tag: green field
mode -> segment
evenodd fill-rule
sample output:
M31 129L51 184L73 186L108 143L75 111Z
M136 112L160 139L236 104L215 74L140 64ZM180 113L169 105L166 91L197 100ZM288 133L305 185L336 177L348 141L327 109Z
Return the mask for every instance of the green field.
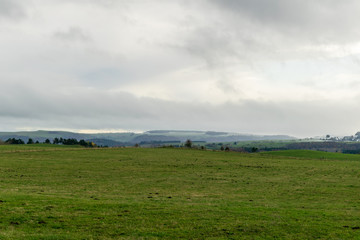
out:
M0 146L0 239L360 239L360 156L309 151L285 151L250 154L180 149L159 148L155 149L129 148L89 149L49 145L36 146Z
M266 156L278 157L297 158L309 159L328 160L338 160L349 161L353 160L356 161L360 161L360 155L358 154L347 154L335 153L318 151L306 150L287 150L283 151L276 151L264 152L259 155ZM359 168L359 172L360 174L360 170Z

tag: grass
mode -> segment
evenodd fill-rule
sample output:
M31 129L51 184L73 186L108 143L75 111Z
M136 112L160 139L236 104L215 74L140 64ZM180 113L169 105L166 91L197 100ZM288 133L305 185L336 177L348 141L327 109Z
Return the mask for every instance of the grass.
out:
M209 149L213 149L218 150L223 146L225 147L227 146L231 148L246 148L250 149L254 147L255 148L261 149L276 148L284 148L290 144L303 142L303 140L256 140L252 141L237 141L227 142L207 143L203 143L197 144L199 143L194 143L195 145L200 146L205 146Z
M91 149L60 147L49 145L32 147L18 146L0 146L0 239L277 239L360 239L360 172L360 158L356 154L354 158L339 154L327 154L325 158L317 152L295 151L274 152L263 154L246 154L179 149L143 149L129 148L107 149Z
M312 159L316 159L323 160L321 159L330 160L344 160L349 161L351 160L360 161L360 155L356 154L347 154L328 152L319 151L307 150L287 150L283 151L276 151L264 152L260 154L264 156L280 157L280 156L284 157L299 158Z

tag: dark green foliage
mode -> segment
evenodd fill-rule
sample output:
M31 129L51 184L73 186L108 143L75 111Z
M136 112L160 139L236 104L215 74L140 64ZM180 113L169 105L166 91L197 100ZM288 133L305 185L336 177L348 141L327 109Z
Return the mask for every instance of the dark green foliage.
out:
M78 141L78 140L74 138L64 139L60 137L61 138L54 138L53 140L53 144L58 145L58 144L65 145L69 145L67 146L74 145L78 145L86 147L92 147L96 146L93 142L89 141L82 140ZM50 143L50 141L48 138L45 142L46 144Z
M12 138L10 139L9 137L9 139L5 141L5 143L10 144L25 144L25 143L22 139L18 139Z
M60 140L56 137L55 139L54 137L53 144L59 144L60 142ZM62 142L61 141L61 143L62 143Z
M88 147L89 145L89 143L82 139L83 140L80 140L78 144L82 146Z
M29 138L27 144L34 144L34 142L32 138Z
M73 138L68 138L70 139L63 139L62 144L67 145L79 145L79 143L77 139Z
M189 139L187 139L184 145L185 147L190 148L194 145L193 144L191 140Z
M87 141L83 140L80 140L79 143L80 146L89 147L95 147L96 145L92 142Z

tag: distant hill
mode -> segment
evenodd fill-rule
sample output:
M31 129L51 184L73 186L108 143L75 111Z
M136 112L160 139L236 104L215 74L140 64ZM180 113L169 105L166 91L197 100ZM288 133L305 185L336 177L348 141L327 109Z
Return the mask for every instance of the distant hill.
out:
M51 140L62 137L63 139L74 138L78 140L82 139L96 143L97 145L108 146L128 146L136 143L167 142L172 142L176 141L185 142L188 138L193 141L212 142L221 142L244 141L269 140L291 140L296 138L285 135L254 135L224 132L204 131L190 131L168 130L154 130L141 133L134 133L130 132L122 133L109 133L87 134L62 131L50 131L41 130L37 131L7 132L0 132L0 140L4 141L10 138L19 138L26 142L30 137L35 141L43 142L47 139Z
M213 142L220 142L243 141L267 140L293 140L297 138L285 135L255 135L235 133L224 132L206 131L190 131L168 130L154 130L152 131L148 131L143 133L149 137L154 136L158 138L161 136L174 138L172 140L186 141L188 138L194 141ZM165 142L168 139L164 139Z

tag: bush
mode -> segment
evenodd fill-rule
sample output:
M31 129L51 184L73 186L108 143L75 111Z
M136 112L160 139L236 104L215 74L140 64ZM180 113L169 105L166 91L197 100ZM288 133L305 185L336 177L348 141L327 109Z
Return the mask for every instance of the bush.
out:
M189 139L187 140L186 141L184 146L188 148L192 148L193 144L191 140Z

